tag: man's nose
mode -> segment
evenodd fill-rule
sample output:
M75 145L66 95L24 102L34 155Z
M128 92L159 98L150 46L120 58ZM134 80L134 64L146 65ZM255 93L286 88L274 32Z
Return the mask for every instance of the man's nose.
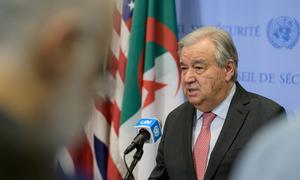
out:
M186 73L185 73L183 78L185 83L190 83L194 82L196 78L195 77L195 73L192 68L188 68Z

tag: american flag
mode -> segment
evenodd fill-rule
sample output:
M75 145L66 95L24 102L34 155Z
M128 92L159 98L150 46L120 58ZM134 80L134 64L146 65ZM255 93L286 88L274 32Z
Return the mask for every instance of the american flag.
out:
M115 0L114 17L112 39L110 51L111 60L110 75L114 85L114 90L113 98L108 100L100 98L96 100L92 116L85 129L85 135L79 143L73 147L67 148L62 151L59 156L59 163L65 176L70 179L91 180L121 180L125 176L126 172L123 160L121 156L122 152L119 151L119 132L120 116L123 97L125 75L131 25L132 16L134 7L134 0Z

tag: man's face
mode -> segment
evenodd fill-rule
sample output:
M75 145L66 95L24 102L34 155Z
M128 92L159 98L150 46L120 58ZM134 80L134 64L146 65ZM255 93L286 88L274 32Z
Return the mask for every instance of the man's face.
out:
M205 38L191 45L183 47L181 55L182 83L183 90L185 95L190 103L191 103L199 109L203 111L210 111L216 105L222 101L226 95L227 82L233 77L227 74L226 68L222 68L218 66L216 61L215 54L215 45L209 39Z

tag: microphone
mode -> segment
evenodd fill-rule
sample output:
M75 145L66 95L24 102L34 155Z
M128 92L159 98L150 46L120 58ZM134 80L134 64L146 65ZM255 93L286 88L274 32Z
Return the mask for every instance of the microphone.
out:
M161 131L161 125L160 121L156 118L144 118L140 119L135 126L135 129L136 127L138 133L131 143L126 149L124 152L125 155L132 151L133 149L137 148L142 147L145 142L148 143L155 143L158 141L162 134Z

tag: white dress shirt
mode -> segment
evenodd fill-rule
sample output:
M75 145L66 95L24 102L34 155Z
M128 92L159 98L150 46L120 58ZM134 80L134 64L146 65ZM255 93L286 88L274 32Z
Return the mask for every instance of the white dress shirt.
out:
M230 91L229 95L214 109L212 111L216 116L211 125L210 129L211 135L210 144L207 162L207 166L209 161L211 153L214 147L219 136L225 121L231 101L236 90L236 85L234 84ZM202 114L204 113L198 110L196 112L196 117L194 118L192 140L192 148L194 149L195 144L198 136L199 136L202 125L202 119L203 121Z

